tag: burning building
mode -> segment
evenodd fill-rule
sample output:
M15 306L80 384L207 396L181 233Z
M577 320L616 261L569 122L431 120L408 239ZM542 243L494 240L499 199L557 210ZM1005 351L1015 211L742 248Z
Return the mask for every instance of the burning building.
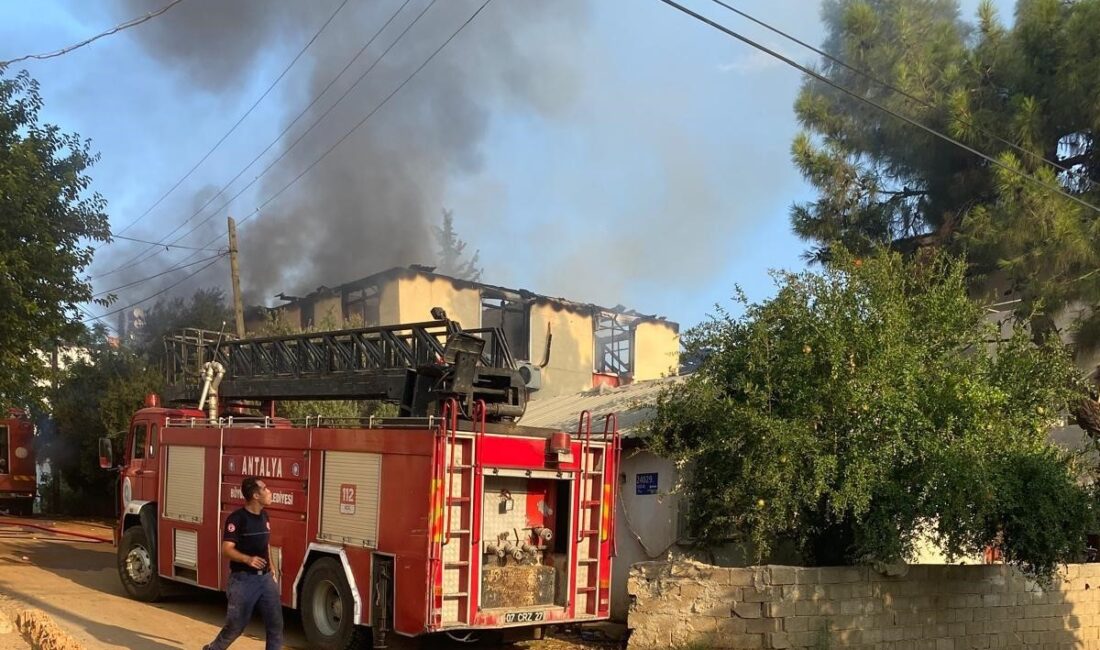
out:
M394 268L334 287L321 287L302 297L279 295L286 303L272 308L250 308L245 329L256 333L272 320L287 329L333 329L429 321L432 308L439 307L465 328L499 327L527 376L533 399L574 393L601 386L613 387L677 374L679 363L679 325L663 318L617 307L609 308L477 282L466 281L435 273L431 267L414 266Z

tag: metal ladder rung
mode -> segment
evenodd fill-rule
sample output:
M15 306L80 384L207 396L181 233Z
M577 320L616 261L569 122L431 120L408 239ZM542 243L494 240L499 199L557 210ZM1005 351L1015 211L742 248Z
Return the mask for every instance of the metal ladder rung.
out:
M580 533L581 536L595 536L599 534L599 530L581 530Z
M452 536L461 535L468 535L470 531L467 529L457 529L453 530L448 533Z
M578 587L576 591L579 593L592 593L596 591L596 587Z
M456 473L462 472L467 470L472 469L473 465L463 464L455 464L449 468L451 472Z
M454 505L466 503L470 503L470 497L447 497L448 501L448 505Z
M444 593L443 596L444 599L455 599L468 597L468 592L454 592L452 593Z
M586 508L599 506L601 504L601 500L587 500L582 502L582 507Z
M598 558L587 558L583 559L579 559L578 564L588 565L593 564L598 564L599 560Z
M449 569L458 568L469 567L469 561L457 561L455 562L449 562L445 563L445 568Z

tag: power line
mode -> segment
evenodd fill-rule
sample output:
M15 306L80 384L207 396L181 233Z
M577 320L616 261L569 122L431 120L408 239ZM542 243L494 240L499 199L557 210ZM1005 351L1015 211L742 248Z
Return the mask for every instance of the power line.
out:
M125 306L103 314L81 321L83 323L87 323L93 320L99 320L116 314L138 305L163 294L208 268L218 261L222 256L217 256L203 266L172 284L146 297Z
M165 244L161 242L156 242L135 238L123 236L119 234L112 234L111 239L117 239L156 246L160 247L186 249L196 251L213 252L217 249L200 248L175 244Z
M390 44L341 95L274 159L269 163L251 180L209 215L191 227L188 231L171 241L179 242L197 230L244 193L287 155L351 93L406 35L434 5L437 0L431 0ZM308 106L300 115L286 127L275 140L255 157L232 179L212 197L211 201L226 190L288 132L295 122L309 110ZM199 211L172 231L166 238L176 232L204 210L210 202L209 200ZM397 15L405 5L402 5L390 20L380 28L370 40L373 41ZM146 260L160 250L151 250ZM361 54L370 43L360 50ZM359 57L357 53L352 62Z
M264 207L269 204L314 168L317 164L346 140L384 106L414 78L462 31L481 13L492 0L485 0L472 15L468 18L407 77L361 120L293 179L255 209L238 223L243 223L257 214ZM204 270L216 262L220 254L196 271L167 287L147 297L123 307L94 318L91 320L100 319L121 312L164 293ZM220 239L220 235L202 246L207 247Z
M250 213L238 222L239 226L258 214L265 207L276 199L310 171L323 159L349 138L356 131L360 128L379 110L383 107L421 71L462 31L479 15L492 0L485 0L473 14L468 18L407 77L362 119L293 179L259 205ZM217 240L215 239L208 242L204 247Z
M31 54L0 62L0 69L4 68L13 63L31 59L43 60L60 56L84 46L104 37L141 24L165 13L183 0L173 0L158 10L130 20L120 24L108 30L90 38L70 46L49 53Z
M344 67L326 86L269 144L190 216L162 238L161 242L165 241L205 210L217 197L221 195L265 154L286 135L289 131L316 103L397 17L411 0L405 0L383 25L376 31L366 43L348 62ZM288 147L235 195L221 205L217 210L225 207L256 182L277 163L346 97L420 19L436 1L431 0L416 17L394 41L341 96ZM98 275L101 278L130 268L159 253L159 248L151 247L131 258L120 266ZM177 242L192 233L214 216L212 214L172 242Z
M939 110L938 106L876 77L871 72L854 66L796 37L720 0L711 0L716 4L790 41L795 43L840 66L863 77L928 109ZM1046 158L973 123L961 118L956 118L963 124L1025 155L1054 167L1061 171L1091 181L1087 174L1064 166L1059 163Z
M207 261L223 257L229 253L220 251L218 254L192 262L178 265L151 276L146 277L129 283L93 294L92 298L94 298L109 294L119 290L131 287L148 281L189 267ZM208 250L210 249L194 249L198 251Z
M78 310L91 318L91 320L97 320L101 322L104 326L110 329L116 329L101 317L96 316L87 309L79 304L75 304ZM91 322L89 320L85 320L80 322L83 323Z
M318 38L321 34L347 4L350 0L343 0L324 23L317 30L312 37L298 52L277 77L232 126L189 170L141 214L120 230L119 234L125 232L143 219L158 206L175 190L193 174L229 137L272 91Z
M674 0L658 0L750 46L855 99L891 115L944 141L954 145L1039 186L1045 188L1100 214L1100 208L1078 197L1068 193L1058 186L1047 183L997 159L909 117L895 111L846 87L803 65L727 27L680 4Z

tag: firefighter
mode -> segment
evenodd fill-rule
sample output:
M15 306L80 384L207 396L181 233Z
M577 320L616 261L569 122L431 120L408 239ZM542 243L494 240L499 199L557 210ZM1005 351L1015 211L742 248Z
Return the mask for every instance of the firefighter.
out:
M231 572L227 586L228 608L225 624L213 642L205 646L203 650L225 650L241 635L250 620L255 607L259 609L266 628L266 650L280 650L283 639L283 621L280 595L269 565L269 549L270 527L268 515L264 508L272 503L272 493L264 482L254 477L247 477L241 483L241 493L246 502L244 507L237 509L228 516L224 525L222 551L224 556L229 559Z

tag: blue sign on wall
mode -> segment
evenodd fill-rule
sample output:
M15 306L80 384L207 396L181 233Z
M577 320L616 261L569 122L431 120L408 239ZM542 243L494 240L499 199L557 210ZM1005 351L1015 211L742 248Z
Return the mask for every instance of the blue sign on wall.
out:
M651 473L640 473L636 474L636 495L652 495L657 493L658 483L658 472Z

